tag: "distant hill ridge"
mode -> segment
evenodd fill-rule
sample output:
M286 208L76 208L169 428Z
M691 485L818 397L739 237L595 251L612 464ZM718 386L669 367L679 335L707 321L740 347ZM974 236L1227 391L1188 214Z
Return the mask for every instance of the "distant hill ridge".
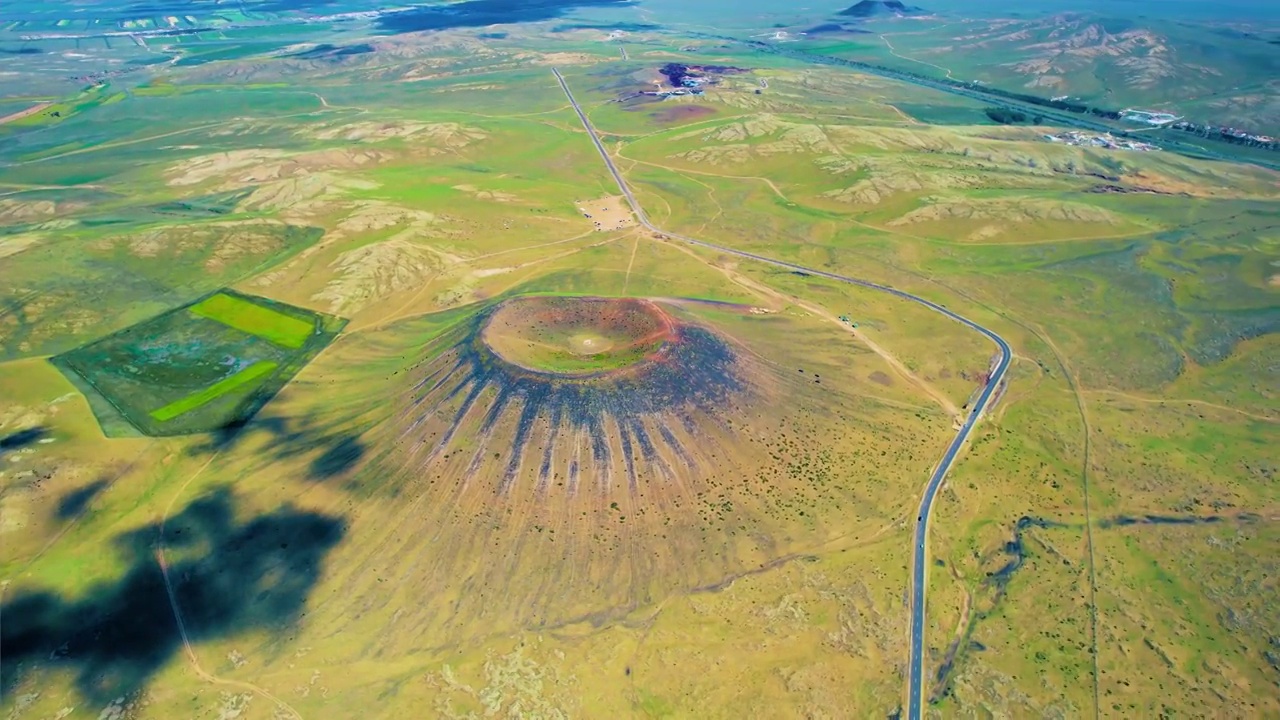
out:
M908 15L921 14L925 12L922 8L905 5L901 0L861 0L857 3L839 12L838 16L865 18L886 15Z

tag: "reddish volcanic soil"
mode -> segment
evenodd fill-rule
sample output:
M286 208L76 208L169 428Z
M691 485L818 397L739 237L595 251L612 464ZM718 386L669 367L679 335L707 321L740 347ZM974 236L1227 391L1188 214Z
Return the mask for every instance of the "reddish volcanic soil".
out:
M663 335L671 336L673 329L673 320L653 302L639 299L534 297L522 299L518 302L507 303L494 313L489 322L516 327L523 326L545 331L577 327L590 328L606 333L615 333L635 338L639 341Z
M717 114L713 108L695 105L672 105L650 115L656 121L663 124L673 124Z
M675 321L655 303L643 299L580 297L528 297L506 302L499 306L484 324L481 337L493 352L506 361L529 370L548 371L563 375L594 375L608 371L616 371L641 361L658 359L680 337ZM564 367L561 361L568 356L598 356L599 363L580 365L573 360L574 371Z

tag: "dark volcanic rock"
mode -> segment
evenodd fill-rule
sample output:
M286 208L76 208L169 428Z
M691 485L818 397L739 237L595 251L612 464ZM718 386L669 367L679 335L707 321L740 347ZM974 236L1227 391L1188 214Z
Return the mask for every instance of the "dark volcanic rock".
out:
M866 18L889 15L907 15L922 14L924 10L918 7L907 6L899 0L862 0L858 3L842 11L838 15L848 17Z
M659 69L659 73L666 77L672 87L693 87L704 82L716 82L714 76L734 74L748 72L747 69L730 66L706 65L695 65L689 66L677 63L669 63Z

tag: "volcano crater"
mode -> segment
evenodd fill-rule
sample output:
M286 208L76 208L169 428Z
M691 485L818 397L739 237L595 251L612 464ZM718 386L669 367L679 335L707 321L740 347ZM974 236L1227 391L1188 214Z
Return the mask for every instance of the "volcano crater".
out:
M586 484L606 493L621 478L633 493L645 482L665 483L693 472L697 457L719 446L729 433L722 420L753 393L752 376L730 344L709 328L676 318L664 304L641 298L519 296L500 301L459 326L457 335L439 340L452 346L418 366L423 375L402 412L400 437L418 437L402 462L419 472L442 473L469 487L482 480L503 494L522 489L542 495L558 477L570 495Z
M654 302L642 299L586 297L576 298L536 296L509 300L496 307L484 322L479 338L496 357L516 369L537 374L567 378L589 378L636 369L662 359L679 339L676 321Z

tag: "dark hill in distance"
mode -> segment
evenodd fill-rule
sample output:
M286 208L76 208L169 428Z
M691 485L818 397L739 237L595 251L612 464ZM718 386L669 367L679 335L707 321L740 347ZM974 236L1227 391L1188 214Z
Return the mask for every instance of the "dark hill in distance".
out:
M826 23L808 29L802 32L807 35L816 35L838 33L847 33L870 34L871 31L861 29L852 26L848 27L837 23Z
M856 4L838 13L839 16L848 17L866 18L889 15L910 15L921 14L925 12L922 8L909 6L898 0L861 0Z
M485 27L492 25L536 22L558 19L568 12L583 8L630 6L634 0L463 0L446 4L411 6L405 10L383 14L376 20L381 30L392 33L416 32L456 28Z

